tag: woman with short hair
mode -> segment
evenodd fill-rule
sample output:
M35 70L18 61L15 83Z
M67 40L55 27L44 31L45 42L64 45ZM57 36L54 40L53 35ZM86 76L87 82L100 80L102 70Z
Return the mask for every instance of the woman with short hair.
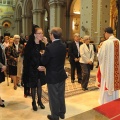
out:
M90 36L86 35L85 37L84 35L83 41L84 39L84 43L80 46L80 63L82 71L82 83L81 81L82 90L88 90L88 85L90 74L90 69L92 68L90 68L93 63L94 59L94 52L93 45L88 43L90 43Z

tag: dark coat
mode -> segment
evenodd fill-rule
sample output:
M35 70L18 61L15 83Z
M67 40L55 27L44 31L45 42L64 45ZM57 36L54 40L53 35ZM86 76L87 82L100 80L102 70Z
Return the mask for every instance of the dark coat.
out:
M16 51L16 48L14 42L12 46L10 46L6 47L5 51L6 55L8 62L7 60L8 64L8 65L15 66L17 66L17 62L18 61L14 60L14 58L18 58L20 53L22 53L19 51L23 51L23 45L21 44L18 45L18 51Z
M45 49L45 45L42 43L40 44L33 44L33 46L31 50L29 51L29 55L25 55L24 57L23 64L23 73L22 77L23 83L28 85L28 87L37 87L38 79L42 80L41 81L42 86L44 83L45 85L45 74L44 72L40 72L36 69L43 64L41 62L41 57L40 50L44 50Z
M69 56L70 58L69 59L70 63L75 62L74 60L75 58L79 58L80 57L80 53L78 57L78 52L79 52L76 45L75 41L73 41L69 46ZM79 42L79 47L82 43L83 42Z
M1 46L0 47L0 64L1 62L4 66L5 64L5 57L3 56L3 52ZM0 83L4 81L5 81L5 77L4 72L1 72L1 67L0 69Z
M63 44L61 40L57 40L59 41L55 41L47 46L44 54L42 55L41 60L44 65L45 65L46 69L46 82L49 84L54 84L59 83L63 81L65 81L65 80L67 77L66 73L64 69L64 66L66 54L66 48L65 44Z

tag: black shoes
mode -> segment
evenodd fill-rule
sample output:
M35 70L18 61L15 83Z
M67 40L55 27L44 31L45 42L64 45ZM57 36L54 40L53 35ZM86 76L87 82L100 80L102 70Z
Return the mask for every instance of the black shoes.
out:
M38 107L39 105L41 109L45 109L45 107L42 102L38 102Z
M52 115L47 115L47 118L50 120L59 120L59 118L53 118Z
M59 115L60 118L62 119L66 118L65 117L64 113L63 115Z
M38 111L37 110L36 102L32 102L32 106L34 111Z
M88 90L88 88L82 88L83 92L84 91Z
M5 105L3 104L1 105L0 103L0 107L5 107Z
M14 90L17 90L17 86L14 86Z
M50 120L59 120L59 118L53 118L52 115L47 115L47 118ZM64 113L63 115L58 116L62 119L66 118L65 117Z

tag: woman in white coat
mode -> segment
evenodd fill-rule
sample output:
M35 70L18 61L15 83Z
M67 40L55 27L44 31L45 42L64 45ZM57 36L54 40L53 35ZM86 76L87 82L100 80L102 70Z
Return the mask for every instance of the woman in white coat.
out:
M80 59L80 63L82 71L82 83L81 81L82 90L88 90L87 86L88 86L89 79L90 75L90 67L93 63L94 57L94 52L93 45L88 43L90 43L90 36L86 36L88 35L84 36L83 41L84 39L84 45L83 43L80 47L80 57L81 55Z

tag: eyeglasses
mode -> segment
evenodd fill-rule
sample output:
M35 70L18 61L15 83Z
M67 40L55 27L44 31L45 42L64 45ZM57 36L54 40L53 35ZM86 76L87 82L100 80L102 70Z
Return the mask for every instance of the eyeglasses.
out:
M14 38L17 39L21 39L19 38Z

